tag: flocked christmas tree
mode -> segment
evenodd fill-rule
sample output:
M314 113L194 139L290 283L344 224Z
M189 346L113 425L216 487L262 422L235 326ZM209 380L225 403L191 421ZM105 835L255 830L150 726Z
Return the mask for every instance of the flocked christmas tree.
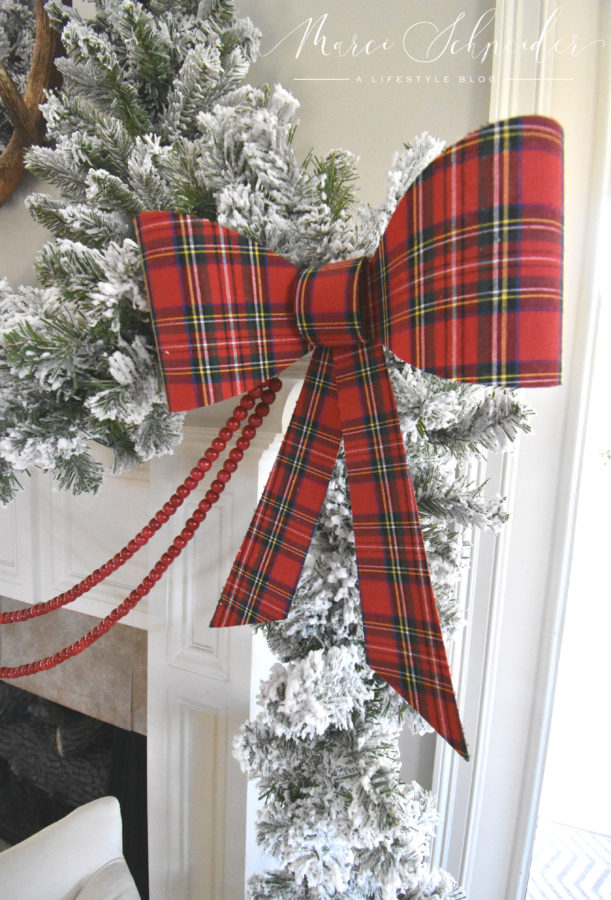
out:
M18 488L18 473L34 465L52 472L61 486L78 492L96 490L104 474L90 442L112 447L116 470L169 451L180 441L183 416L169 414L164 400L132 217L145 208L166 208L216 219L303 265L371 253L404 190L441 147L425 135L395 156L385 205L379 210L353 208L356 160L344 150L298 162L292 149L297 103L281 86L254 88L243 81L258 48L258 32L224 0L97 0L94 18L86 20L56 0L47 7L56 27L63 28L62 91L51 96L44 110L51 147L30 150L29 169L59 187L60 198L38 193L28 199L29 210L54 236L37 257L38 287L14 287L0 280L0 480L2 501L8 502ZM432 799L417 785L400 782L398 746L403 701L367 669L364 656L345 468L339 459L289 619L265 628L271 647L280 659L261 689L263 709L258 719L245 725L235 744L237 753L266 798L257 829L261 845L278 858L279 870L255 877L250 889L254 898L448 898L456 893L451 877L428 869L429 846L435 823ZM498 447L526 426L524 412L510 393L446 383L391 360L393 382L415 484L444 635L450 640L460 620L455 588L464 558L464 529L498 526L504 517L497 500L486 501L465 475L471 454ZM409 708L404 714L413 730L424 731L425 725ZM0 11L12 9L11 0L0 0Z

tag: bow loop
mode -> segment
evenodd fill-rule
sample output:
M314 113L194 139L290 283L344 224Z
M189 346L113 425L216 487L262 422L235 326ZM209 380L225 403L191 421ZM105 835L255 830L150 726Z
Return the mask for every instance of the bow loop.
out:
M312 347L346 347L370 343L370 329L366 316L371 305L368 301L368 267L366 257L329 263L319 268L306 269L299 273L296 286L295 307L297 325L302 336Z

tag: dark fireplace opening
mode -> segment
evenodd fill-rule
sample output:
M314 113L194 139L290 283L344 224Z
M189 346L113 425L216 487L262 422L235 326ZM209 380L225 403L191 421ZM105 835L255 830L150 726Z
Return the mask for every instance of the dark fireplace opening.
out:
M124 855L143 900L148 900L148 860L146 780L147 772L146 737L92 718L4 682L0 681L0 839L10 844L15 844L61 818L77 807L102 796L113 795L119 800L122 814Z

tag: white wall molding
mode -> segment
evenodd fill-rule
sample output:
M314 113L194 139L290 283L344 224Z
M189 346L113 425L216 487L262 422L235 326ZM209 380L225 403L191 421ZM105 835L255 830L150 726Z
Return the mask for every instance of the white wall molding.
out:
M609 163L603 146L610 101L606 91L599 91L597 107L595 85L610 84L609 53L594 48L576 57L551 53L539 67L531 54L496 56L489 119L536 112L555 116L566 129L566 245L564 383L560 389L524 392L523 399L535 408L534 434L523 439L518 451L502 463L499 478L509 491L512 517L494 548L479 547L470 641L464 655L467 682L465 724L477 723L471 768L438 751L435 778L444 815L437 843L437 860L460 878L470 900L521 900L525 893L543 768L566 595L590 373L590 358L597 313L593 248L601 189ZM538 35L556 8L549 0L512 0L498 5L495 36L500 47ZM565 5L554 21L564 35L596 28L599 14L606 16L599 35L609 39L609 9L603 0ZM481 690L477 690L477 670L481 676ZM604 70L596 72L597 59Z

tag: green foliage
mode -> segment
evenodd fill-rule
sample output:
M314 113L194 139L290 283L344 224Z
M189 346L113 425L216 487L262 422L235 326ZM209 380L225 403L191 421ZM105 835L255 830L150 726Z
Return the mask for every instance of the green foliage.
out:
M103 476L103 468L100 462L96 461L89 452L85 451L73 454L65 458L59 457L54 466L53 473L55 481L60 489L69 490L76 495L91 492L92 485L101 485Z
M306 159L304 166L311 165L314 174L320 178L320 191L321 199L329 205L334 220L338 220L353 207L355 200L355 189L358 179L358 174L354 156L343 151L333 151L323 158L310 154Z

